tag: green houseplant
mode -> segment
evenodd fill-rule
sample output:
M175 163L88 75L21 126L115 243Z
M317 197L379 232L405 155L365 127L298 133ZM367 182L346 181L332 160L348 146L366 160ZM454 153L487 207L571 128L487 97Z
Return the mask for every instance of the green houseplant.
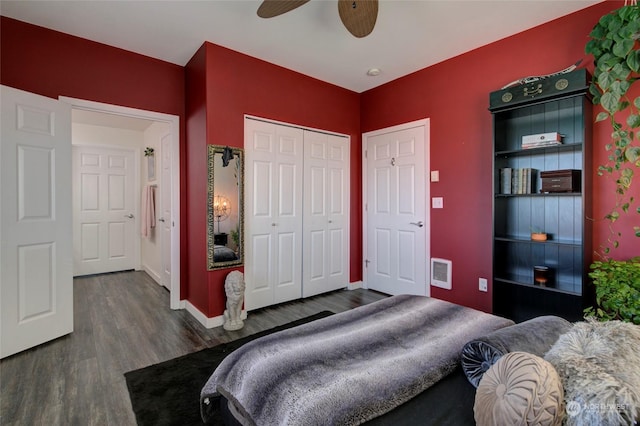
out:
M608 120L612 127L611 142L604 146L609 153L607 162L598 167L598 174L613 176L616 186L616 203L606 217L612 223L617 220L622 212L626 213L635 210L640 215L640 204L629 194L635 173L640 167L640 95L634 99L629 98L629 92L640 76L640 8L635 0L631 3L603 16L595 26L589 35L590 39L585 48L585 52L594 56L594 74L590 89L594 104L601 105L603 111L597 115L596 122ZM614 248L618 247L620 234L616 232L610 243ZM640 238L640 226L634 226L634 234ZM609 247L605 247L605 254L609 253Z
M233 228L230 232L230 235L234 244L236 248L236 251L239 247L240 243L239 239L240 239L239 227L239 223L234 230Z
M598 174L611 176L615 182L616 202L605 218L612 224L624 213L635 212L640 214L640 205L631 192L634 175L640 168L640 95L633 100L630 91L640 76L640 9L636 0L632 1L600 18L589 35L590 39L585 48L585 52L594 56L594 74L590 89L594 104L602 107L596 118L596 122L608 121L612 127L611 142L605 145L608 155L606 163L598 166ZM587 308L584 313L602 320L618 319L640 325L640 257L624 261L609 259L610 249L618 247L621 234L610 226L611 234L608 245L602 245L602 260L594 262L591 266L592 271L589 275L595 287L596 307ZM640 237L640 226L633 226L635 237Z
M593 280L595 286L597 307L584 310L586 314L602 320L620 320L640 325L640 256L626 261L607 260L594 262L591 266L593 270L589 275Z

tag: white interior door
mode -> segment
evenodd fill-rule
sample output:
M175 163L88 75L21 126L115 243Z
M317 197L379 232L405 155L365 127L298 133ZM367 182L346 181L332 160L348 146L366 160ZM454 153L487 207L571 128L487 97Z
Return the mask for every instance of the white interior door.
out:
M366 161L366 231L365 275L367 288L377 290L389 294L409 294L428 295L427 276L428 261L427 252L428 212L426 208L427 188L425 172L426 168L426 124L372 132L365 135Z
M69 333L73 331L73 298L71 226L71 110L69 105L52 99L1 86L1 110L0 189L0 256L1 322L0 357L5 357Z
M161 177L160 200L160 216L158 220L158 225L160 229L161 241L161 282L163 286L170 290L171 284L171 228L172 224L171 205L171 135L167 134L161 140Z
M73 146L73 201L74 275L78 276L134 269L136 265L136 239L140 237L136 230L137 203L135 154L133 150L87 146Z
M349 191L350 187L349 170L349 138L310 131L304 131L304 182L303 253L303 297L308 297L325 292L345 288L349 282Z
M246 292L245 304L247 311L277 303L300 298L302 285L302 201L303 131L299 129L246 118L245 123L245 147L246 159L245 230L246 256L245 271Z

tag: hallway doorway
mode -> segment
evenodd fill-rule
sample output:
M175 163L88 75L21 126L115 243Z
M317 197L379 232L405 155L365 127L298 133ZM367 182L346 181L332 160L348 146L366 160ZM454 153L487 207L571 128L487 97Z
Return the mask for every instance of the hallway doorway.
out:
M158 284L163 285L170 291L170 309L185 308L180 293L180 181L179 158L179 117L171 115L95 102L62 97L61 100L70 104L73 112L72 135L75 150L78 145L90 145L95 148L106 150L113 149L133 150L136 171L133 180L134 204L131 210L119 212L121 216L126 215L125 220L133 221L134 269L144 269ZM149 232L143 237L142 227L143 223L142 195L145 189L154 191L156 211L153 220L153 227L148 226ZM74 229L74 252L80 251L82 247L76 247L76 243L82 242L82 236L76 238ZM144 156L147 148L153 148L153 155L149 157ZM151 220L149 215L143 218ZM110 190L107 185L104 190Z

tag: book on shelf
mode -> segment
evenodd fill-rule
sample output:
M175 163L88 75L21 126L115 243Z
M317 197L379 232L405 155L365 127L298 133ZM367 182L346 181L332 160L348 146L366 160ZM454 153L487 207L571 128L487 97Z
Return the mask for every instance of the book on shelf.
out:
M517 195L534 193L535 191L536 174L537 170L532 168L502 168L500 171L500 194L513 194Z
M525 144L524 142L522 145L522 149L529 149L542 147L555 146L560 145L563 143L560 141L546 141L542 142L534 142Z
M504 168L500 170L500 194L511 194L512 184L512 168Z
M550 146L562 144L562 135L557 132L553 132L549 133L546 133L522 136L522 143L521 145L522 149L528 149L540 147Z

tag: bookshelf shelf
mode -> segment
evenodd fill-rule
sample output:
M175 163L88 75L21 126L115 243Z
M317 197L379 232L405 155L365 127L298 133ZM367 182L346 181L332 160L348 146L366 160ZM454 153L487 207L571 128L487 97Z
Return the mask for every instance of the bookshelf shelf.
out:
M571 93L558 93L551 90L532 99L518 101L517 106L501 105L498 100L505 99L504 92L519 90L514 87L490 94L494 142L493 191L493 312L520 322L541 315L557 315L573 321L582 319L582 311L590 299L588 288L588 266L591 262L591 226L587 218L591 216L591 129L592 109L588 93L588 76L585 70L578 70L564 76L570 83ZM579 169L579 192L539 192L542 187L541 173ZM548 133L562 135L562 144L522 149L522 139ZM534 285L534 266L547 266L552 276L547 287ZM530 240L531 229L539 228L551 236L550 240L539 242Z
M501 151L495 151L495 157L508 158L510 157L521 156L542 155L550 153L558 153L566 151L570 151L581 150L584 142L577 142L579 143L564 144L545 147L541 147L526 149L520 149Z
M505 242L527 244L544 245L567 246L581 248L582 244L580 241L564 240L533 241L524 237L505 237L495 236L494 239L496 241L501 241Z
M536 192L537 193L521 194L493 194L497 198L502 198L525 197L579 197L583 196L581 192L566 192L552 193L544 192L546 193Z
M558 288L552 287L542 287L538 285L533 284L532 281L533 281L532 277L518 276L520 277L516 277L504 278L495 278L496 281L501 282L505 284L512 285L516 285L536 289L542 292L552 292L566 294L575 296L579 296L581 294L570 291L563 290L562 287Z

